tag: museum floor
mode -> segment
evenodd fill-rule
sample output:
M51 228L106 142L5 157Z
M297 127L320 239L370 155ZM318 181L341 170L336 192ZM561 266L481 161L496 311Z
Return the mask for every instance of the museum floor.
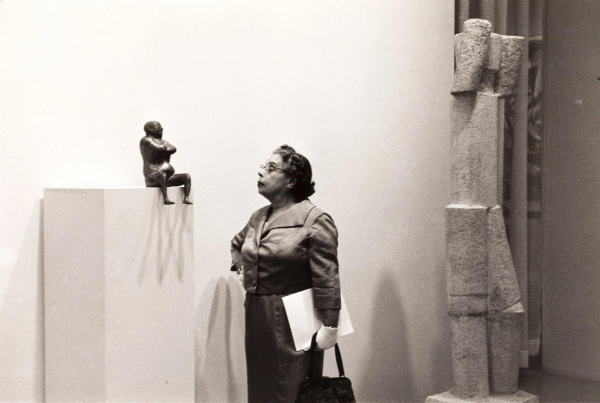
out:
M524 391L539 396L540 403L561 402L575 402L579 403L600 402L600 382L575 379L543 373L540 364L531 359L530 364L530 368L520 371L519 380L519 388Z

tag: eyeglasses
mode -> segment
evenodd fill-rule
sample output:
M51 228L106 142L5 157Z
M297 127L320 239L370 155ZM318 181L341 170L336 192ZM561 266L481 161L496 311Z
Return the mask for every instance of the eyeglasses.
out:
M260 169L264 170L269 174L277 170L284 172L285 172L285 170L276 166L272 164L264 165L266 164L261 164L260 167Z

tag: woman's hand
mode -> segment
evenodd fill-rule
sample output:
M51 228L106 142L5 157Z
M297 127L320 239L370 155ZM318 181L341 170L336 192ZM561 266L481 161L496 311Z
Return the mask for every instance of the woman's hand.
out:
M328 349L332 347L337 343L337 339L338 329L337 327L328 327L323 324L317 333L316 340L316 350L319 351Z
M239 262L235 264L237 272L238 280L243 283L243 280L244 276L243 271L244 267L241 262Z
M325 350L332 347L336 344L337 340L338 329L339 313L340 311L336 309L317 309L317 317L321 320L323 324L317 333L316 342L316 351Z

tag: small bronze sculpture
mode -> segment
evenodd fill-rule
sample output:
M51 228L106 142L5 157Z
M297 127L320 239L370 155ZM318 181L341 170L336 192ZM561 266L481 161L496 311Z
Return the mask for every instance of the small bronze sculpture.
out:
M191 177L188 173L174 174L175 170L170 163L170 156L177 151L175 147L166 141L162 139L163 128L159 122L151 121L144 124L144 130L146 134L140 141L140 149L144 163L143 170L145 181L147 187L160 187L164 198L164 205L170 205L175 203L168 199L167 187L184 185L184 198L183 203L188 204L193 204L189 200L189 196L191 188Z

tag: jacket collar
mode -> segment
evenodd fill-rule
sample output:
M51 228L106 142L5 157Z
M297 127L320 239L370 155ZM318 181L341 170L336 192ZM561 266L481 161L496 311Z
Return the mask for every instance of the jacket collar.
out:
M267 232L275 228L289 227L302 226L306 220L307 216L314 206L308 199L306 199L292 206L283 213L267 226L264 226L267 216L272 210L271 206L265 207L259 216L259 233Z

